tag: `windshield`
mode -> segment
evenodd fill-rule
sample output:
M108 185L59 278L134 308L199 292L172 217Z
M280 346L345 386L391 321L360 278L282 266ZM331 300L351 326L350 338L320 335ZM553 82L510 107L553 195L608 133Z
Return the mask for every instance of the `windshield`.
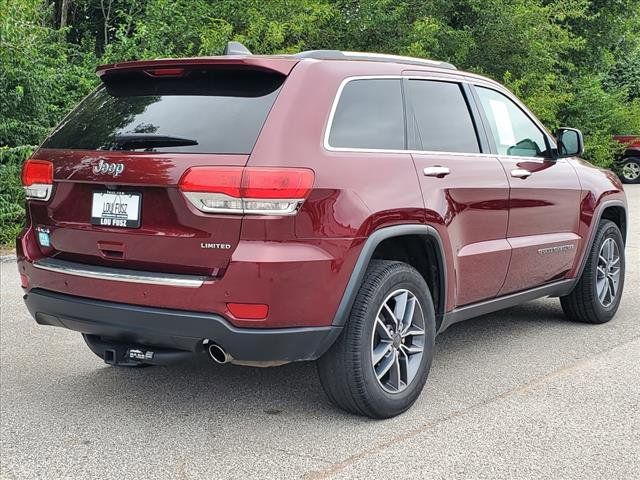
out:
M282 75L257 71L201 70L188 72L180 78L153 78L142 72L122 74L109 78L80 104L58 127L43 144L42 148L206 153L231 154L247 154L251 152L284 79Z

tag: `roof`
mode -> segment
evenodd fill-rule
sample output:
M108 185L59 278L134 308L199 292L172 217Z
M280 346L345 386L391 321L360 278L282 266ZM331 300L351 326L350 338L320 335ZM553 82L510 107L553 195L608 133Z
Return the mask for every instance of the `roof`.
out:
M177 59L163 59L123 62L100 66L95 70L100 77L106 74L122 71L160 68L171 66L183 66L187 67L224 64L242 66L251 68L276 71L284 75L288 75L295 64L304 59L358 61L364 61L401 64L456 70L455 66L447 62L411 57L376 53L330 50L311 50L289 55L254 55L239 42L229 42L222 56L181 58Z

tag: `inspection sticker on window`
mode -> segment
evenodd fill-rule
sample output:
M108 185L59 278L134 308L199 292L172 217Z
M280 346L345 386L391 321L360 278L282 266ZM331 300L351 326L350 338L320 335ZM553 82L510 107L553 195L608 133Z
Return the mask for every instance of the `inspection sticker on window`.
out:
M506 104L503 102L495 100L489 100L489 104L494 118L500 144L504 146L512 146L516 144L515 137L512 124Z

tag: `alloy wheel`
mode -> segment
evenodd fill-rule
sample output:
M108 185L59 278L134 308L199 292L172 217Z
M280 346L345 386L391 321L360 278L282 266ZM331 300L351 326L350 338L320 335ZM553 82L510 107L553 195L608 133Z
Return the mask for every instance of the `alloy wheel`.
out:
M378 311L375 321L375 326L372 333L371 348L372 367L378 382L383 389L390 393L399 393L406 389L415 378L420 366L423 356L425 340L425 322L423 310L416 296L407 289L399 289L390 294L384 301Z
M609 307L616 299L619 287L621 268L621 262L619 249L617 244L613 238L607 238L603 243L600 249L598 260L596 278L596 290L599 301L605 307Z

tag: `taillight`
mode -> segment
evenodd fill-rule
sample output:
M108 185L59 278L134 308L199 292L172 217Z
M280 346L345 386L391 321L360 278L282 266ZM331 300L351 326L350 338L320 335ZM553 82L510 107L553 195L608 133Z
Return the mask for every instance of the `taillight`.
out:
M24 164L22 171L22 182L27 199L43 200L44 201L48 200L51 194L53 183L53 164L49 161L33 159L29 159Z
M203 212L269 215L290 215L295 214L309 194L313 186L314 175L313 170L298 168L230 167L205 166L207 167L192 167L184 174L179 183L179 188L194 206Z

